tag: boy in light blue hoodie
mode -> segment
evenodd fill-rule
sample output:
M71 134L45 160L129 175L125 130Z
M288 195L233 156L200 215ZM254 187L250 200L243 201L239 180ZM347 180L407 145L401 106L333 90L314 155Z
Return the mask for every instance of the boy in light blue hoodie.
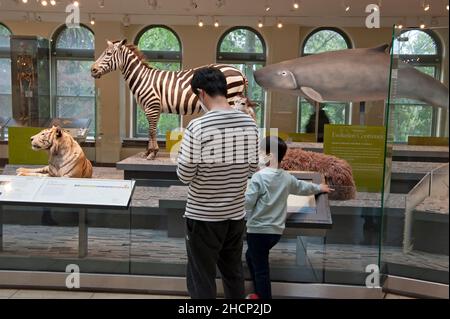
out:
M246 253L247 264L254 283L255 293L251 298L271 299L269 256L270 249L278 243L284 231L287 212L287 199L290 194L301 195L313 195L321 193L328 193L334 191L325 184L320 185L302 181L280 168L280 164L286 154L287 146L283 140L277 137L267 137L261 142L260 163L263 168L253 175L246 193L247 229L247 239L248 249Z

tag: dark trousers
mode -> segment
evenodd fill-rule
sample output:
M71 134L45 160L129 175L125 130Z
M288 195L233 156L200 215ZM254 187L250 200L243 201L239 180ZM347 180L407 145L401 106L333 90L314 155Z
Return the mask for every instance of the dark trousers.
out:
M245 230L245 220L235 221L231 220L219 222L208 222L195 220L186 218L186 246L188 259L187 270L187 288L192 299L213 299L217 297L216 286L216 266L219 268L222 278L224 288L225 298L236 299L244 298L245 294L243 268L242 261L243 241L243 237Z
M255 234L247 233L247 241L248 249L246 253L246 258L249 270L254 284L255 292L261 299L272 299L269 261L269 255L270 249L274 247L279 241L282 235L270 234Z

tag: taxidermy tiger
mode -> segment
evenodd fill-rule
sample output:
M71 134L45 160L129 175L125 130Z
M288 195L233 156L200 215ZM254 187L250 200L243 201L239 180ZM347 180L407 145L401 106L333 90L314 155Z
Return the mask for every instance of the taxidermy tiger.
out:
M36 151L41 150L46 150L49 154L49 165L43 168L35 169L20 168L15 172L20 176L29 176L81 178L91 178L93 169L91 162L86 157L81 147L73 138L70 134L66 132L60 127L53 126L52 128L46 129L31 137L31 143L32 149Z

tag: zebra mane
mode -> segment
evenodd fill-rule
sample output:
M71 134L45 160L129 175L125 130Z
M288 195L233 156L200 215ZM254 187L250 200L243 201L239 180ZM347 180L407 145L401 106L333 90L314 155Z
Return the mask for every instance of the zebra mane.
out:
M138 47L132 44L126 44L125 47L129 49L139 60L139 61L143 62L143 65L150 69L152 69L152 68L148 63L146 56L140 51Z

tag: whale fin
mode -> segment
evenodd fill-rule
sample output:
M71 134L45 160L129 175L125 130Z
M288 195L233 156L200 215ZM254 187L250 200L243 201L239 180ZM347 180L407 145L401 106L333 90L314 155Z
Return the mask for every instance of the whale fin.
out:
M387 50L390 46L389 44L383 44L376 47L370 48L369 49L369 50L374 51L382 52L386 52Z
M315 90L309 87L301 87L301 91L309 98L315 101L320 102L324 102L324 101L320 93L319 93Z

